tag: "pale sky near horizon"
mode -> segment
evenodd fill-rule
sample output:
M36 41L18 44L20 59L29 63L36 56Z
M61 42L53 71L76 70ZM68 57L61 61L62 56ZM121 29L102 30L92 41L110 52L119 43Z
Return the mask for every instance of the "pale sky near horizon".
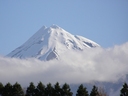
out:
M16 48L23 44L24 43L35 33L44 25L48 27L52 25L53 24L55 24L61 27L67 31L74 35L80 35L93 41L99 44L104 48L112 47L115 45L119 45L128 42L128 0L97 0L93 1L87 0L56 0L37 0L39 1L33 0L0 0L0 55L6 55Z

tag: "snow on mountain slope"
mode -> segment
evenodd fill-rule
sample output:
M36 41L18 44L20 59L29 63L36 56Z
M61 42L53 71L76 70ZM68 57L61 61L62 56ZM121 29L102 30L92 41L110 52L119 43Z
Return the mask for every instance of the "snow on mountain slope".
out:
M38 31L26 42L21 46L17 48L6 56L12 57L23 58L33 57L37 58L41 60L48 60L55 59L53 58L59 59L59 55L67 50L79 50L81 51L86 49L87 48L91 48L98 47L100 46L96 43L92 41L81 36L75 36L71 34L63 29L56 25L52 25L52 26L47 28L47 27L44 26Z

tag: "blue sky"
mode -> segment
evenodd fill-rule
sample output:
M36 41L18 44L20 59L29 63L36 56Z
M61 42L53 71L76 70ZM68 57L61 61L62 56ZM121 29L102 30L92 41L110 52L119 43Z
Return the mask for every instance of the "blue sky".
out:
M94 0L96 1L88 0L37 0L0 0L0 55L5 55L9 53L16 48L22 44L28 39L44 25L48 27L52 25L52 24L56 24L66 30L72 34L76 35L80 35L92 40L96 42L102 46L104 48L112 47L115 45L119 45L124 43L128 41L128 0Z

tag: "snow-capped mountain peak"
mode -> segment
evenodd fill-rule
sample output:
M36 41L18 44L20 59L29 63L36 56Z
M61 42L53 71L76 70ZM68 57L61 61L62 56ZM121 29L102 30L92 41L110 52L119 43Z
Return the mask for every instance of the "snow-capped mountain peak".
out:
M57 25L54 24L50 26L50 28L59 29L63 29Z
M60 27L58 26L53 24L52 26L48 27L44 26L40 29L26 42L21 46L17 48L6 56L22 58L34 57L37 58L41 60L48 60L55 59L53 58L59 59L59 56L61 56L61 53L65 52L67 50L80 50L78 51L86 50L86 48L91 48L98 47L100 46L96 43L92 41L81 36L75 35L75 36L66 31Z

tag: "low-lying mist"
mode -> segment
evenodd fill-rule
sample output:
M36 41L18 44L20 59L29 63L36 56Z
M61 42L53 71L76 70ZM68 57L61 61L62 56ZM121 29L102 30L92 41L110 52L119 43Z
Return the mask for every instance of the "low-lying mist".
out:
M9 82L13 84L18 81L22 86L24 86L28 85L31 81L35 83L37 83L40 81L45 84L49 83L49 82L54 84L58 81L60 83L76 84L83 83L89 83L93 81L106 82L116 82L121 79L125 81L126 77L125 79L126 74L128 74L128 42L126 43L121 45L117 45L111 48L103 49L105 48L91 48L81 52L79 51L73 51L69 50L69 51L62 54L60 54L60 56L59 60L43 61L34 58L20 59L16 58L12 58L0 56L0 82L4 83L5 85L8 81Z

